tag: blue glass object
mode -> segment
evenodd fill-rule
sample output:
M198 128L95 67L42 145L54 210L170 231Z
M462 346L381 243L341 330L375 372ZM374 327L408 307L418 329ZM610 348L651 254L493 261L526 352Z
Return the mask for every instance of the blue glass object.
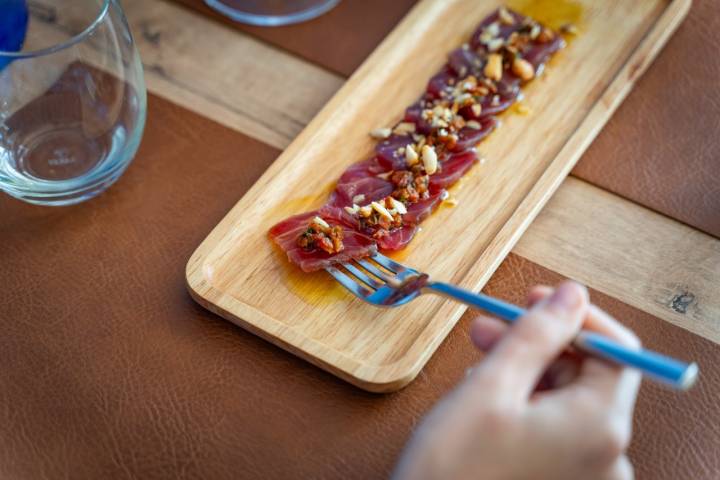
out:
M322 15L336 6L340 0L204 0L207 5L235 21L252 25L272 27L297 23L307 21Z
M25 38L29 20L27 4L25 0L0 0L0 51L13 52L21 51ZM9 59L0 57L0 71L12 60Z

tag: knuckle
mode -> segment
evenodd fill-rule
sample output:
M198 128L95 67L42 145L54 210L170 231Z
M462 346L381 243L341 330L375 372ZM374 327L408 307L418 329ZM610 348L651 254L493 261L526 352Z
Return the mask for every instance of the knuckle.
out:
M506 433L513 430L516 424L519 413L513 408L503 405L496 404L488 407L482 415L481 420L484 431L490 434L495 434Z
M597 430L597 441L594 447L595 451L593 456L602 464L608 464L612 463L622 456L629 446L631 436L630 427L623 422L617 421L606 421L603 426Z
M529 345L545 345L552 343L556 340L555 328L554 324L556 320L545 312L535 312L527 320L525 324L516 332L518 340Z
M609 407L590 394L577 398L574 407L574 414L587 420L588 430L593 432L585 446L587 455L593 464L600 466L610 465L623 455L629 446L632 434L631 424L619 417L615 416L609 411Z

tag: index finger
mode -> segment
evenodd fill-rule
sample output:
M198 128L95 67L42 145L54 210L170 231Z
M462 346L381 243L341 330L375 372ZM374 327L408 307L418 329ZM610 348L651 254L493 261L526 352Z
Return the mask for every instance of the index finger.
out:
M548 298L538 303L516 322L490 353L475 372L475 376L481 376L483 385L491 384L504 397L512 397L516 400L523 401L527 400L537 384L542 374L556 357L567 347L578 332L588 310L588 300L587 291L577 283L565 282Z

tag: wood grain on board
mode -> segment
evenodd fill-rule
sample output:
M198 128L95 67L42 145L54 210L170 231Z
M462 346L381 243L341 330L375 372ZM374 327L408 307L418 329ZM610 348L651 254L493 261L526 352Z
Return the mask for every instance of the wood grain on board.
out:
M714 0L695 0L687 19L623 106L596 140L572 173L576 176L720 238L720 146L711 134L717 130L720 117L720 99L716 85L720 72L720 58L716 53L716 33L720 27L720 9ZM371 50L370 46L379 44L402 13L394 8L410 9L414 2L365 2L361 0L344 0L331 15L297 26L268 29L248 28L222 17L225 23L293 52L345 75L349 75L354 69L338 68L337 59L341 59L346 66L359 65ZM213 15L201 0L176 0L204 14ZM534 0L541 8L553 9L553 3L571 5L575 2ZM361 25L363 33L348 30L348 25ZM297 30L302 31L302 41L297 41ZM509 5L528 3L509 0ZM350 38L363 41L348 44ZM363 20L355 24L354 19Z
M196 299L209 309L359 386L374 391L393 391L411 382L465 309L429 295L414 301L408 309L373 312L361 301L306 302L282 282L288 270L267 238L268 226L294 213L317 207L323 200L322 195L350 162L362 160L371 154L373 142L366 133L380 125L391 125L424 88L428 73L443 65L446 53L464 41L482 18L500 4L491 2L480 5L473 1L439 2L424 0L412 11L206 239L188 263L188 284ZM481 288L563 179L686 13L689 1L647 2L586 3L582 34L558 56L550 73L527 86L525 104L536 113L530 116L506 116L500 133L493 135L480 146L488 161L454 192L461 206L442 209L425 222L423 232L403 254L403 259L417 268L443 275L444 279L472 288ZM325 288L315 282L305 296L325 299ZM453 250L447 250L444 238L453 238ZM454 29L438 30L436 24L454 25ZM267 284L279 285L268 291Z
M365 479L388 478L400 452L421 417L483 357L467 337L474 312L466 312L414 383L393 395L368 394L275 347L198 306L185 291L183 263L204 236L274 160L279 151L150 94L147 127L139 153L119 182L93 201L61 209L41 208L0 195L0 278L6 280L0 292L0 330L0 476L4 479L67 478L152 478L265 479L272 478ZM590 298L636 331L648 347L699 363L702 371L698 385L682 395L647 381L640 390L630 453L639 480L715 480L720 474L718 407L720 350L711 342L593 290ZM530 285L558 283L561 276L511 254L489 281L484 292L521 304Z

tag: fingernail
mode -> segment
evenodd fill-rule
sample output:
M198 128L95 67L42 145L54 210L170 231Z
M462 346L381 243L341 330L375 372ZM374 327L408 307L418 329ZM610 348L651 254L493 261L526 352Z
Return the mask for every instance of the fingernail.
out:
M583 299L578 287L571 283L567 282L560 285L551 296L549 300L549 305L565 309L575 309L579 308L583 300Z

